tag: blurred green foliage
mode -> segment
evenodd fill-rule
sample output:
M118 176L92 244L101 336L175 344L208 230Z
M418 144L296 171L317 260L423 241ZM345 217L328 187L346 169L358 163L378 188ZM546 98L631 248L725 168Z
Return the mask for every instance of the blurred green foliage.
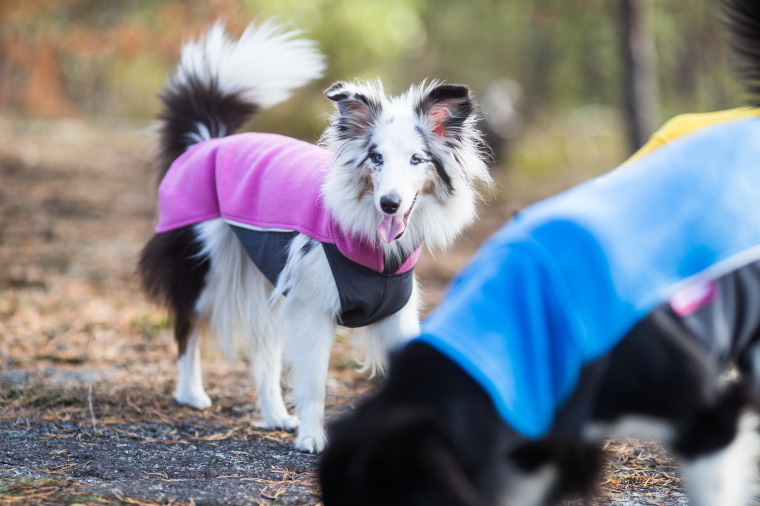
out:
M332 109L320 92L334 80L381 77L392 94L402 92L412 83L429 77L468 84L481 96L493 80L506 77L518 82L523 91L519 109L529 130L551 125L542 132L547 136L560 125L579 124L576 112L590 105L606 107L614 114L622 98L617 0L231 0L0 0L0 111L37 116L79 115L145 121L155 116L161 106L155 97L175 64L181 42L198 35L216 19L225 21L233 33L239 33L250 21L274 17L288 27L302 29L329 57L328 75L256 122L258 127L315 140L325 124L322 115ZM642 0L650 3L652 33L657 49L661 119L680 112L712 110L741 104L742 97L730 71L730 60L719 20L718 3L711 0ZM588 130L608 129L605 122Z

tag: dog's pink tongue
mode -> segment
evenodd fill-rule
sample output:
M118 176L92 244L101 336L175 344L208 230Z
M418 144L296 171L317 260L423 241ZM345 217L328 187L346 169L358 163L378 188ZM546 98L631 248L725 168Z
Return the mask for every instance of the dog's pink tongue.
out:
M390 243L403 233L406 227L403 216L398 215L392 216L386 215L378 226L377 231L380 236L386 243Z

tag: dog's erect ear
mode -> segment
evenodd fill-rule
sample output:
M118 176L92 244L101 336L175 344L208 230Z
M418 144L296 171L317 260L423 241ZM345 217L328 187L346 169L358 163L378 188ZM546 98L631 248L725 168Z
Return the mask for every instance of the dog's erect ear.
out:
M475 108L468 87L463 85L442 84L430 88L420 101L416 112L426 119L432 133L438 136L458 136L464 122L473 112Z
M346 120L345 127L352 130L354 134L363 134L370 125L379 109L379 105L374 102L364 94L352 89L352 85L339 81L330 86L325 92L326 97L336 103L340 115Z
M343 113L342 106L350 106L354 94L350 92L347 88L348 85L342 81L338 81L326 89L324 93L326 97L337 104L341 113Z

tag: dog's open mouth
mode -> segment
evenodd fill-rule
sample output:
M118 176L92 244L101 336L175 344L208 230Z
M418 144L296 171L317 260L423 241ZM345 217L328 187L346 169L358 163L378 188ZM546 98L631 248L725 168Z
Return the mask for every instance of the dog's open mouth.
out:
M407 212L403 216L397 215L385 215L378 226L377 231L383 241L390 243L400 238L406 230L408 219L415 205L417 196L415 196L411 205Z

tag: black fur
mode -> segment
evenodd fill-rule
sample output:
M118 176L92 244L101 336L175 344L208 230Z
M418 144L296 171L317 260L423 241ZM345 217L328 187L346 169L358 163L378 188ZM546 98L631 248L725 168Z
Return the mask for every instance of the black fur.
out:
M709 454L723 448L731 442L737 433L737 421L742 411L750 407L757 410L757 400L748 384L744 382L729 384L719 396L717 400L690 418L686 423L682 425L679 437L674 443L674 449L685 459L692 460L700 456Z
M345 83L341 81L338 81L327 88L324 93L327 98L333 101L338 102L345 100L349 98L349 92L345 88Z
M224 93L214 78L201 78L183 72L186 81L181 81L176 77L169 82L160 96L165 108L161 115L160 149L156 161L159 181L163 178L171 165L187 148L206 137L206 132L199 132L199 124L204 126L209 137L219 137L232 134L259 109L257 105L243 99L239 93ZM145 291L152 299L168 308L174 321L174 331L180 357L184 354L188 338L195 322L195 304L205 285L205 278L210 266L210 260L200 255L202 246L193 228L189 226L155 235L144 247L139 261L138 270Z
M443 162L437 157L433 153L429 146L430 140L427 134L418 126L415 129L417 133L425 144L425 150L424 155L431 160L442 183L446 194L451 194L453 191L453 187L450 176L445 170ZM447 141L446 143L448 147L453 148L451 141Z
M160 96L166 108L159 116L162 121L160 151L157 163L160 179L164 176L170 166L188 147L196 142L189 134L198 131L198 124L204 125L209 131L210 137L220 137L232 134L245 123L245 121L258 111L257 106L241 98L239 94L222 92L215 81L208 82L190 76L185 83L180 84L175 80L168 84Z
M377 118L381 110L381 105L364 94L351 92L345 88L346 84L342 82L337 82L330 86L324 93L327 98L337 103L339 114L336 124L337 140L345 141L361 137L365 135Z
M451 179L449 175L445 170L443 162L431 152L427 152L426 155L427 157L428 155L435 168L437 173L441 179L446 193L450 195L453 191L453 185Z
M300 252L301 256L305 256L315 248L319 243L319 242L313 239L310 239L304 243L300 250Z
M467 86L461 85L442 84L431 89L427 96L420 100L415 109L418 116L423 117L429 115L436 106L445 106L448 112L439 127L447 137L459 141L463 139L462 132L465 121L475 113L476 107ZM452 192L453 188L450 176L446 172L441 160L432 155L432 150L428 149L425 156L429 156L443 184L447 194ZM430 136L435 135L418 130L422 136L427 146L431 141ZM446 140L447 145L451 146L451 140Z
M396 256L388 255L384 255L384 274L394 274L399 269L403 262L407 258L397 258Z
M475 504L478 498L494 501L498 495L501 481L500 475L506 464L504 457L516 436L501 423L487 395L470 378L447 358L423 344L412 344L394 359L388 382L376 396L361 406L355 414L330 428L329 444L321 465L320 474L325 504L333 506L351 505L378 506L382 505L413 506L419 505L460 506Z
M384 267L383 274L395 274L403 264L411 255L415 250L422 245L418 244L409 251L399 248L396 255L384 255Z
M138 266L138 270L145 292L156 302L169 308L175 322L174 329L180 356L184 354L188 335L192 328L195 318L195 304L205 285L205 278L210 266L208 258L201 256L201 245L193 228L189 226L154 235L142 251Z
M355 413L331 426L328 446L321 462L320 476L325 506L344 506L360 504L368 506L481 506L501 504L500 499L510 483L505 477L514 473L529 474L547 465L555 465L559 470L560 479L548 493L555 497L572 493L589 493L599 469L600 453L598 447L560 436L537 442L526 441L503 423L487 395L472 378L446 357L424 343L412 343L394 358L387 384L373 397L363 403Z
M601 449L596 445L586 444L576 439L560 438L549 440L525 443L509 454L508 458L513 461L516 467L524 473L529 474L536 472L546 465L551 465L558 469L558 479L546 492L545 500L551 501L567 495L588 496L594 491L596 482L601 466Z
M607 400L597 405L595 415L600 420L611 422L619 418L621 414L633 412L638 414L673 419L685 418L694 415L694 406L703 406L714 402L718 395L717 379L719 372L717 365L711 362L707 353L684 328L676 324L667 314L668 308L663 307L657 310L633 329L626 339L620 342L612 352L611 360L613 364L633 363L637 367L616 368L612 366L601 388L600 398ZM674 374L674 367L678 367L678 374Z
M463 85L442 84L431 89L430 93L419 102L415 109L416 113L420 116L424 116L430 113L431 109L437 105L446 105L450 113L442 122L441 126L447 136L461 141L462 127L466 119L470 117L475 111L475 105L470 95L469 88Z

